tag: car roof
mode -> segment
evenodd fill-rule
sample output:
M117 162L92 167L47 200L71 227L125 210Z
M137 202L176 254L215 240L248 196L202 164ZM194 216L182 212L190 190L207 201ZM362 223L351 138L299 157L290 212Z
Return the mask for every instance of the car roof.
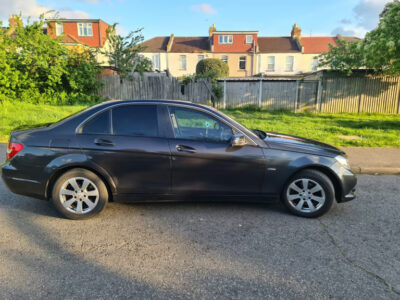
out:
M205 109L212 109L209 106L201 104L196 104L188 101L180 100L163 100L143 99L139 99L137 100L111 100L103 102L98 104L98 106L105 107L112 106L118 104L127 104L142 103L163 104L181 104L193 107L197 107Z

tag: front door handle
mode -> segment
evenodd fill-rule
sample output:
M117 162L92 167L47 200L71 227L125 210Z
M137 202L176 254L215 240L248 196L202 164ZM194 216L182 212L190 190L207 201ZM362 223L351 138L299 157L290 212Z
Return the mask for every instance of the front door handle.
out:
M115 145L114 144L112 141L105 139L97 138L99 139L95 139L94 142L96 145L103 146L107 146L111 147Z
M189 146L183 145L176 145L176 150L180 152L196 153L196 149L193 148Z

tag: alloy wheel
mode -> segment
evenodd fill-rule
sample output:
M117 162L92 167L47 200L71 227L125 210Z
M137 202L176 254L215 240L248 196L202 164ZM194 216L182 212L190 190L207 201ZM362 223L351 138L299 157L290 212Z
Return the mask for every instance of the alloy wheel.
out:
M310 179L304 178L294 180L288 187L287 192L287 199L289 203L292 207L298 211L305 213L311 213L316 211L320 209L324 205L326 198L325 192L321 185L315 181Z

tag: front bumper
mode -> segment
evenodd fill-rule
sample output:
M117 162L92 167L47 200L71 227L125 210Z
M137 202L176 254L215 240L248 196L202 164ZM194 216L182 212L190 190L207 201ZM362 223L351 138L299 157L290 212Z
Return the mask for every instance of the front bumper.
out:
M350 170L344 167L340 164L339 163L335 163L332 167L333 171L334 170L338 177L340 181L341 187L341 191L340 195L336 195L337 197L337 202L340 203L347 202L352 200L356 198L356 192L357 176Z

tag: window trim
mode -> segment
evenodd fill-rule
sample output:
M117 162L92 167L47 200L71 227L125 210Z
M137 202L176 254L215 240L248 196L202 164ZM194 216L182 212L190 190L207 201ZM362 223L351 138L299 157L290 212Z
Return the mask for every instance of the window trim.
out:
M247 69L247 57L245 56L240 56L239 59L239 64L238 68L239 67L238 69L242 71L248 70ZM243 70L240 65L242 57L243 59L244 57L244 62L245 64Z
M276 66L275 61L276 61L275 56L268 56L267 59L267 66L266 71L269 72L274 72L275 70L275 64ZM269 61L270 58L273 58L273 67L271 70L269 67L270 64Z
M294 72L294 56L292 55L288 55L287 57L286 55L285 62L285 71L288 72ZM287 61L289 57L292 57L292 60L291 69L288 68L288 63Z
M63 28L63 23L57 23L56 21L55 26L55 30L56 36L60 36L64 33ZM58 32L58 29L61 28L61 33Z
M223 45L229 45L233 44L233 35L218 35L218 44ZM222 37L227 37L227 42L224 42L223 40L224 38Z
M77 29L79 38L80 37L93 37L93 27L92 23L86 22L82 23L77 23ZM82 33L84 32L83 27L84 25L89 26L90 24L91 31L91 35L81 35L80 32L80 25L82 25Z
M253 44L254 39L253 36L254 35L246 35L245 39L245 43L248 44ZM251 40L249 43L248 39L250 36Z
M154 70L161 70L161 58L159 53L155 53L157 54L153 54L152 57L152 63ZM155 62L154 64L155 60L158 62L158 67L156 67Z
M179 61L180 67L179 65L179 70L187 70L187 56L185 55L180 55L180 59ZM184 68L182 63L184 62L183 61L182 58L186 58L184 60L185 64Z

